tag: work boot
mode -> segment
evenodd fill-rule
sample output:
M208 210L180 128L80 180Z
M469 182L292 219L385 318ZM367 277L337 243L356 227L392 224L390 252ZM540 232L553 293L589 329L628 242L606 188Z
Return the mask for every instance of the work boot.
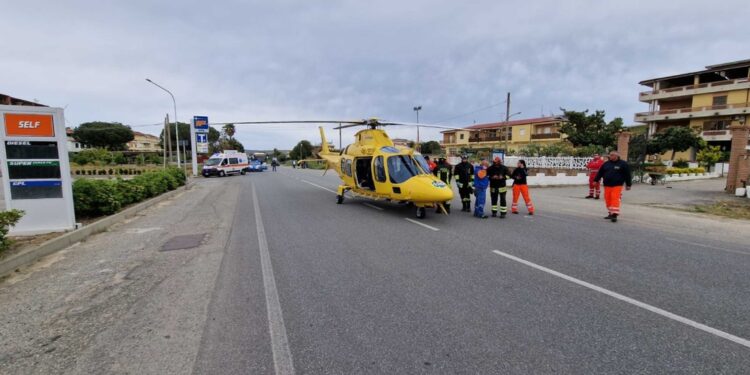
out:
M506 212L501 212L500 217L502 219L506 218Z
M447 214L450 214L450 210L451 206L449 205L445 205L445 210Z
M596 196L595 199L598 200L601 198L598 196Z
M589 195L584 198L589 199L591 199L595 197L593 195Z
M617 222L618 215L617 214L613 214L612 216L611 214L611 222Z
M494 212L492 212L492 217L497 217L497 212L492 211Z
M614 216L613 214L609 213L608 216L604 217L605 220L611 220Z

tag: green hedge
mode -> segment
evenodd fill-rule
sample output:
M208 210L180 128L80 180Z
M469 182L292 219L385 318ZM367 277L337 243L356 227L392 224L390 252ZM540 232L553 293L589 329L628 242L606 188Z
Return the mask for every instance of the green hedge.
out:
M24 215L24 211L18 210L13 209L8 211L0 211L0 251L6 250L12 244L11 240L7 238L9 227L15 225L21 218Z
M73 184L73 196L76 215L80 217L92 217L112 214L118 211L123 207L156 196L185 184L186 176L182 170L175 168L168 168L163 170L143 173L130 180L117 179L107 180L77 179Z

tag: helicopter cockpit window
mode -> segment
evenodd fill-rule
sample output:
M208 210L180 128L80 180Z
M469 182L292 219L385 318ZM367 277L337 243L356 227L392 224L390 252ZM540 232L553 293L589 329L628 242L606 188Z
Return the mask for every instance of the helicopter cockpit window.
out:
M349 159L346 160L346 165L345 172L347 176L352 177L352 169L351 164L352 166L352 161Z
M388 157L388 170L391 182L396 184L404 182L410 178L420 173L419 169L412 158L407 155L400 155L396 156Z
M416 153L413 157L421 168L421 169L422 174L429 174L430 168L428 164L422 155Z
M386 180L386 175L384 163L383 156L379 156L377 157L376 157L374 162L375 172L375 177L377 182L385 182Z

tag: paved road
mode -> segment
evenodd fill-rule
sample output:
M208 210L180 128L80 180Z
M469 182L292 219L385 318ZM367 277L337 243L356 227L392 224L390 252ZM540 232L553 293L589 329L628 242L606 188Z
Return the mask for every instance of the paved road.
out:
M283 169L279 172L201 181L190 191L147 212L143 216L52 257L0 284L0 372L17 373L319 373L746 373L750 367L750 255L747 223L625 204L622 222L615 224L603 221L603 202L584 200L576 189L532 189L538 215L479 220L460 213L414 222L409 207L350 199L340 206L334 204L335 175L322 177L320 171ZM209 233L200 247L161 253L158 248L175 234ZM638 187L624 199L637 201Z

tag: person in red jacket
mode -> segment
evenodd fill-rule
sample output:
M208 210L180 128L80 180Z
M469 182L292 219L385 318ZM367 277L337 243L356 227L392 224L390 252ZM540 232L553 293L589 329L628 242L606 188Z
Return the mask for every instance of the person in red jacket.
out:
M593 155L593 159L586 165L589 175L589 193L586 199L600 199L600 183L596 179L597 174L604 162L598 153Z

